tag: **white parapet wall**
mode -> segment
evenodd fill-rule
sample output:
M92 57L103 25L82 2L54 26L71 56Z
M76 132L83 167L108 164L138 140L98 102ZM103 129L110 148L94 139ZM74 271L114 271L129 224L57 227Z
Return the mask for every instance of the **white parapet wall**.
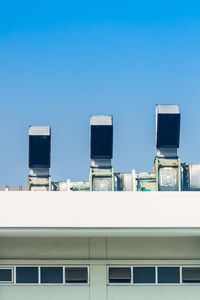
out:
M169 233L185 232L192 231L194 235L199 235L200 229L200 219L199 215L200 209L200 192L0 192L0 234L3 234L4 230L20 229L58 229L74 233L78 231L85 233L95 231L100 234L116 232L124 234L141 234L147 230L155 233L164 230Z

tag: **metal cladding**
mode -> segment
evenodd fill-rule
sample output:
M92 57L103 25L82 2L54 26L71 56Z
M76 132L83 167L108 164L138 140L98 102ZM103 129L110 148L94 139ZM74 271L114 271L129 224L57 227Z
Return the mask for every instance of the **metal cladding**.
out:
M180 117L179 106L177 105L156 105L156 147L159 148L179 148L180 132Z
M197 191L199 191L200 189L200 164L192 164L184 163L183 166L183 176L184 186L184 190Z
M29 168L50 168L51 147L51 130L50 126L30 126L29 129Z
M111 159L113 156L113 120L112 116L106 116L101 115L97 116L91 116L90 119L90 155L91 159Z

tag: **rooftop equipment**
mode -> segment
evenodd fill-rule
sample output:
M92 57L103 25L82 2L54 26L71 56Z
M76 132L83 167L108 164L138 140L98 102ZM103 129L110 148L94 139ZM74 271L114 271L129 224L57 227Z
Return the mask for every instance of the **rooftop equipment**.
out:
M156 136L155 140L156 152L153 172L140 172L138 173L134 170L124 173L114 173L111 163L113 156L113 116L95 115L90 117L90 155L91 161L89 177L89 181L70 182L71 180L51 182L51 178L49 171L51 164L51 126L29 126L29 163L28 190L34 191L38 190L48 191L46 190L63 191L163 191L179 191L183 190L190 191L200 191L200 164L191 164L185 163L181 164L180 159L177 154L177 149L179 148L180 136L180 113L178 105L170 105L156 105ZM0 187L0 190L26 190L26 188L18 187L7 187Z
M181 168L180 159L177 155L177 149L179 148L180 132L180 113L178 105L156 105L156 155L154 163L154 171L156 176L157 190L164 191L174 191L181 190Z
M135 170L131 170L133 171L130 173L115 173L115 190L120 191L136 191L137 189L137 175Z
M51 190L51 177L49 176L49 172L51 157L51 130L50 126L29 126L29 165L28 188L30 190Z
M90 121L90 155L91 159L111 159L113 156L113 127L112 116L91 116Z
M179 148L180 132L180 117L179 106L177 105L156 105L156 147L157 151L156 156L163 157L177 157L177 148Z
M200 189L200 164L192 164L184 163L183 166L183 189L189 191L199 191Z
M90 190L95 191L103 191L101 190L107 191L114 190L114 178L113 169L111 165L111 160L113 156L113 120L112 116L96 115L98 116L90 116L90 156L91 160L90 175Z

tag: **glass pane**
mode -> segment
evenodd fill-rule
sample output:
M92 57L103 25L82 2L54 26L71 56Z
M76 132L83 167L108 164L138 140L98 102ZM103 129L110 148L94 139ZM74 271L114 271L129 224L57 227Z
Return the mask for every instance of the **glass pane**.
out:
M16 283L38 283L38 267L16 267Z
M134 283L155 283L155 267L134 267L133 270L133 277Z
M178 267L158 267L158 283L180 283L180 268Z
M12 270L10 269L0 269L0 282L11 282L12 280Z
M131 283L131 268L129 267L110 267L109 270L109 283Z
M61 267L41 267L41 283L63 283L63 268Z
M190 267L186 267L182 268L182 279L183 283L199 283L200 281L200 268Z
M67 267L65 270L65 279L66 283L87 283L88 281L88 269L85 267Z

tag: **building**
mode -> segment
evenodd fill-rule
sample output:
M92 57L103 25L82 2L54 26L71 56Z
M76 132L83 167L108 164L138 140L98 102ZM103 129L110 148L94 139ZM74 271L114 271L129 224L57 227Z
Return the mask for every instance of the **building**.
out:
M28 145L41 143L48 145L43 152L45 158L31 158L29 149L29 165L30 169L28 189L32 191L0 191L0 299L5 300L15 299L44 300L63 299L84 300L113 300L180 299L199 300L200 288L200 218L199 165L181 164L176 152L179 145L179 134L175 134L173 138L164 141L158 135L165 126L157 124L157 147L153 173L135 173L137 172L115 174L111 165L112 152L112 128L101 128L95 127L92 132L97 140L91 142L90 182L52 182L49 175L50 159L50 138L43 140L44 131L50 136L50 128L30 128L29 134L38 137ZM175 115L178 132L180 121L178 115L177 107L157 107L157 112ZM90 126L112 126L112 118L92 117ZM95 147L100 135L108 138L105 146L107 150L106 154ZM175 131L173 116L169 115L170 121ZM107 147L110 140L111 146ZM170 108L173 112L169 113Z

